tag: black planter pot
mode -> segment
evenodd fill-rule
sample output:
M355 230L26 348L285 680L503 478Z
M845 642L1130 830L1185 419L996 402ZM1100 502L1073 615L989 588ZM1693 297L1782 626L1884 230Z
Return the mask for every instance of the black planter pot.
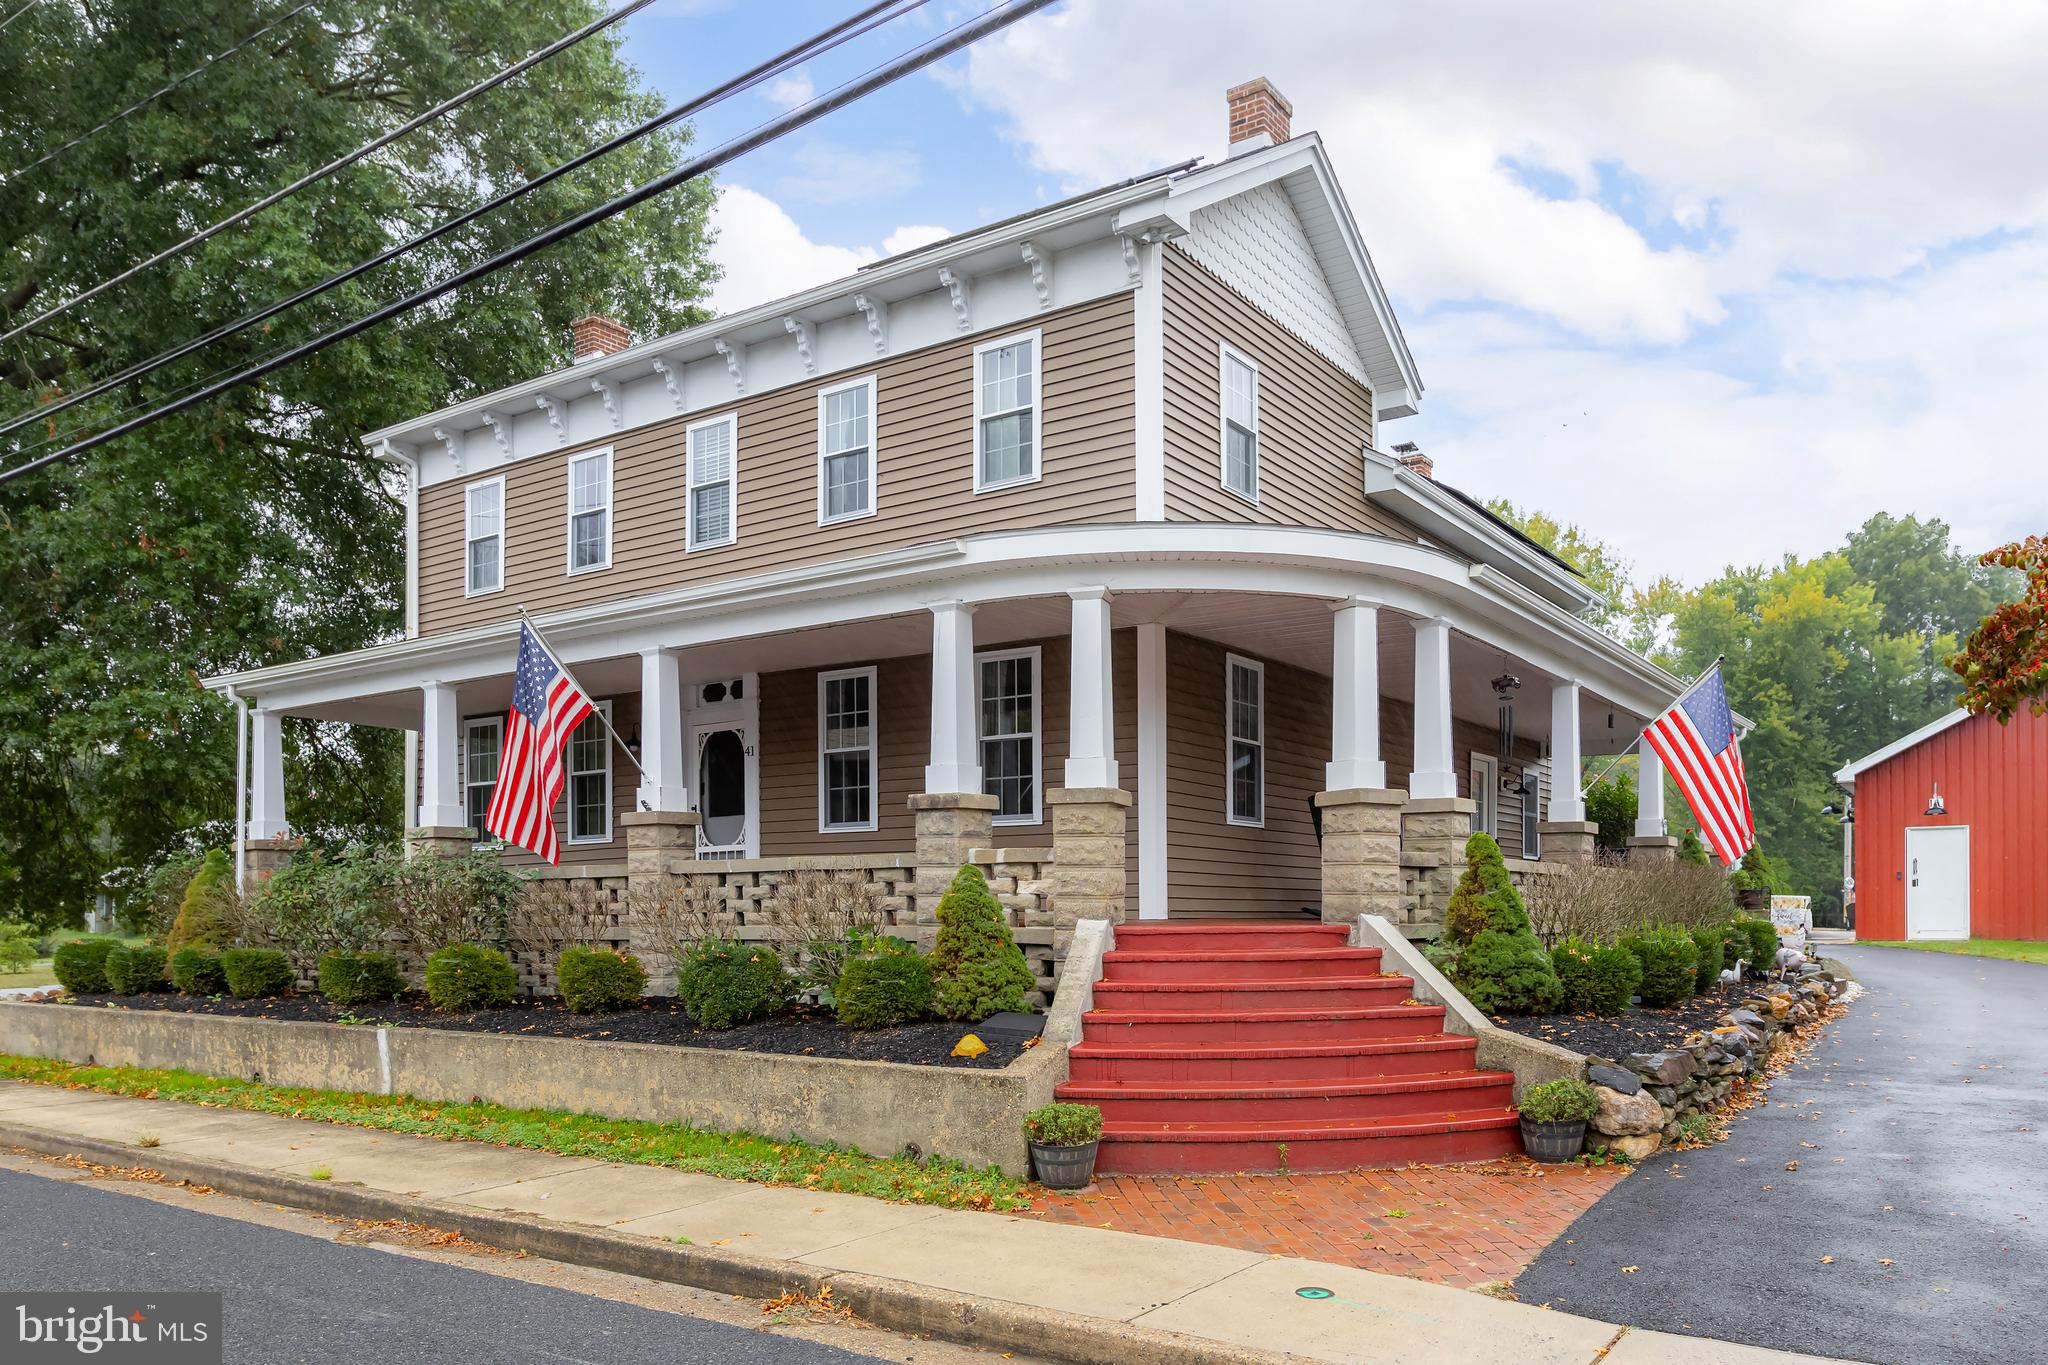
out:
M1073 1145L1053 1145L1030 1141L1029 1145L1032 1161L1040 1182L1050 1189L1061 1190L1081 1189L1091 1183L1099 1142Z
M1770 890L1766 889L1744 889L1737 892L1736 897L1739 908L1746 912L1757 913L1767 916L1771 908L1772 894Z
M1571 1161L1579 1155L1584 1141L1586 1121L1581 1120L1538 1123L1523 1117L1519 1123L1526 1155L1539 1162L1555 1164Z

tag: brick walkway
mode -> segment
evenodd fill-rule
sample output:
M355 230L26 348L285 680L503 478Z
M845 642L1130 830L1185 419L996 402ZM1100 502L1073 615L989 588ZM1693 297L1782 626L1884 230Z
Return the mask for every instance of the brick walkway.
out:
M1257 1251L1330 1261L1462 1287L1511 1280L1624 1173L1616 1167L1542 1166L1519 1157L1481 1164L1286 1176L1103 1177L1092 1191L1077 1195L1044 1194L1034 1211L1050 1221L1096 1226Z

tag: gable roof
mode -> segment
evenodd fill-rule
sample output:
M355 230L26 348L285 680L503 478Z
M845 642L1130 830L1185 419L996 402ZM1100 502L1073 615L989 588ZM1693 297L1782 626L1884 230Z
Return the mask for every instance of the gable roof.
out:
M1971 713L1960 708L1944 715L1886 746L1850 763L1835 773L1835 780L1843 786L1853 788L1856 776L1912 748L1970 718Z

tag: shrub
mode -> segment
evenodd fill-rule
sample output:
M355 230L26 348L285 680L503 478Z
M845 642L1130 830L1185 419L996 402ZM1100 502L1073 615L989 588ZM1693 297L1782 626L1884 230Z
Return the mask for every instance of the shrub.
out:
M0 972L19 972L31 965L39 955L36 930L26 923L17 921L0 921Z
M104 938L86 938L69 941L58 947L53 955L53 971L60 985L73 994L106 993L110 986L106 970L106 957L118 945L115 940Z
M425 988L435 1008L446 1013L469 1013L488 1008L501 1008L512 1004L516 991L518 975L506 954L471 943L447 946L428 957L425 970Z
M1509 876L1499 846L1491 836L1482 832L1471 835L1466 845L1466 870L1461 874L1445 914L1445 936L1461 948L1489 929L1510 933L1531 928L1524 905Z
M1548 956L1533 934L1525 930L1519 934L1487 929L1460 951L1456 986L1483 1012L1505 1014L1532 1014L1548 1012L1557 1006L1562 991Z
M1100 1109L1092 1104L1052 1103L1030 1111L1024 1118L1022 1126L1027 1139L1047 1146L1074 1146L1099 1141L1102 1133L1102 1121Z
M267 938L290 954L296 964L309 969L331 953L354 954L370 951L386 939L391 920L392 887L401 859L395 850L355 843L334 857L319 849L301 849L288 864L264 883L254 906Z
M1535 1123L1589 1121L1599 1113L1600 1101L1592 1086L1584 1081L1567 1077L1540 1083L1529 1087L1519 1104L1521 1117Z
M467 944L507 946L511 908L530 879L528 875L506 867L493 849L477 849L460 858L436 857L405 858L394 849L384 856L395 860L386 892L389 901L383 911L388 935L416 959L431 953L436 945Z
M731 940L708 940L689 950L679 971L677 994L690 1018L701 1026L720 1030L780 1012L789 1000L792 986L780 961L769 949L745 945Z
M1752 916L1740 916L1736 920L1748 939L1748 949L1743 955L1758 973L1773 970L1781 943L1776 927L1770 920Z
M782 935L775 947L798 992L814 994L824 1005L834 1005L836 984L848 959L866 951L888 928L888 915L865 873L850 875L812 867L799 867L784 875L776 885L774 907Z
M1620 865L1606 861L1566 865L1555 873L1532 880L1527 901L1528 913L1537 933L1550 946L1572 936L1591 942L1612 943L1645 925L1677 925L1685 928L1724 923L1735 910L1727 879L1714 870L1680 862Z
M1677 856L1680 862L1703 868L1711 868L1711 862L1709 854L1697 830L1688 827L1681 835Z
M585 946L570 946L561 953L557 967L559 993L564 1003L575 1013L592 1013L627 1009L637 1004L646 986L647 974L638 958L630 953Z
M1646 1007L1667 1007L1685 1000L1693 993L1697 948L1689 934L1680 929L1665 927L1643 930L1624 939L1621 945L1636 956L1643 969L1639 992Z
M914 1021L931 1011L935 999L930 962L912 952L848 959L834 988L837 1017L842 1024L858 1029L886 1027Z
M117 945L106 955L104 969L111 990L118 995L134 995L165 989L164 973L166 954L162 948L146 945L134 946Z
M1633 779L1627 771L1616 771L1611 777L1596 783L1585 792L1585 819L1597 823L1596 846L1600 849L1618 853L1626 849L1628 838L1633 834L1638 812L1638 793Z
M165 942L166 950L175 955L182 947L191 946L217 952L234 945L238 923L238 898L233 878L233 869L226 854L217 848L208 851L185 889L179 909Z
M188 995L211 996L222 994L228 988L219 955L195 946L187 946L172 953L170 959L171 982L177 990Z
M109 876L119 892L117 919L124 930L158 944L165 942L180 910L184 893L204 860L200 855L190 851L175 851L145 869L122 876Z
M1036 982L1012 936L1002 910L977 866L963 865L937 907L939 927L930 965L935 987L935 1009L949 1020L979 1020L1000 1012L1029 1010L1028 994Z
M1571 1013L1611 1016L1625 1012L1641 980L1642 967L1632 952L1620 946L1591 944L1576 938L1568 938L1552 951L1552 964L1561 986L1562 1008Z
M320 991L328 1000L344 1006L393 1000L404 991L405 983L396 958L391 954L379 952L355 952L338 950L326 953L318 963L318 982Z
M1725 925L1695 927L1691 932L1695 947L1695 969L1694 994L1704 994L1718 990L1720 973L1724 964L1722 948Z
M229 948L220 954L220 966L230 992L241 999L280 995L294 984L295 974L288 955L279 950L268 948Z

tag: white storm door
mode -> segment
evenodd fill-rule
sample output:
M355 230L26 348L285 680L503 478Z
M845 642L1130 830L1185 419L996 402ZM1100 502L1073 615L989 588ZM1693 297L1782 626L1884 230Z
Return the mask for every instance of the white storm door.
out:
M1907 938L1961 940L1970 937L1969 830L1967 826L1906 828L1906 910Z

